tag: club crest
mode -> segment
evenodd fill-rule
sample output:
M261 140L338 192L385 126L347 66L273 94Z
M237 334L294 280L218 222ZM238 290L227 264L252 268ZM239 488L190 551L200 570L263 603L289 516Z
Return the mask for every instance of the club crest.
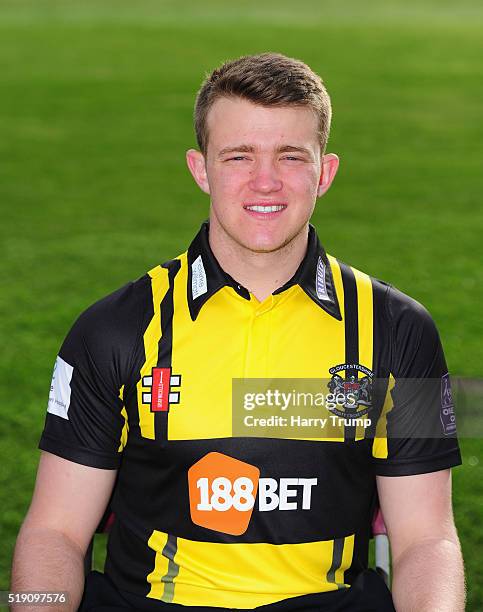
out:
M372 392L373 372L369 369L359 364L340 364L329 369L329 373L333 376L327 385L330 392L341 401L335 408L329 410L340 417L360 417L365 415L372 409Z

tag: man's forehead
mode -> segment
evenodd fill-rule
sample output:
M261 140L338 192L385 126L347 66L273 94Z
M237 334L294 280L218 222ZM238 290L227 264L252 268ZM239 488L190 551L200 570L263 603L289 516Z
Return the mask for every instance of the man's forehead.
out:
M314 112L308 107L299 105L285 106L264 106L239 98L219 98L213 105L208 114L207 121L210 142L217 150L242 146L246 148L258 149L267 147L278 148L285 146L302 147L309 145L311 141L318 144L318 122Z

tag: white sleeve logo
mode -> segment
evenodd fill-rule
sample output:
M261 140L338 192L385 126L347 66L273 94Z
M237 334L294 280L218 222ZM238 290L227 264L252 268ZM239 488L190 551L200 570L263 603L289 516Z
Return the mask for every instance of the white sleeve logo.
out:
M55 363L53 372L49 398L47 412L68 420L68 411L70 403L71 389L70 384L73 372L73 367L58 356Z

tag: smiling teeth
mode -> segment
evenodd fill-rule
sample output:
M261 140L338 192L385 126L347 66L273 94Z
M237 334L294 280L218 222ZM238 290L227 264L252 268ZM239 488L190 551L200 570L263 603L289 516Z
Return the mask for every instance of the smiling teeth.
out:
M265 206L260 206L254 205L252 206L248 206L246 207L247 209L252 211L264 213L268 213L277 212L283 209L284 207L283 205Z

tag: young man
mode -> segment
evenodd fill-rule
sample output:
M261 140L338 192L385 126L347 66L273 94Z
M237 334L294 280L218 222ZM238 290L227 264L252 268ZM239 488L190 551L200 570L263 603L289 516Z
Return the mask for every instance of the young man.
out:
M392 592L397 611L456 611L464 609L463 565L451 509L450 468L461 463L448 400L443 414L441 392L423 392L421 384L407 389L407 379L434 380L448 389L447 371L438 334L428 313L412 299L326 254L309 222L317 199L329 189L338 168L338 156L325 153L331 118L330 100L320 78L301 62L276 54L261 54L226 63L207 78L196 100L195 125L200 151L188 150L187 162L194 179L211 200L210 216L186 252L87 309L71 329L56 360L46 423L39 447L43 450L32 504L19 535L14 561L13 589L69 591L71 609L77 609L84 589L83 556L113 490L114 525L111 530L105 576L95 573L89 577L81 610L177 610L179 604L193 609L340 610L394 610L390 594L376 574L367 569L367 546L377 492L391 540L394 578ZM327 379L331 389L353 390L373 422L365 429L345 419L340 437L255 437L234 435L232 386L234 379ZM436 435L417 432L423 417Z

